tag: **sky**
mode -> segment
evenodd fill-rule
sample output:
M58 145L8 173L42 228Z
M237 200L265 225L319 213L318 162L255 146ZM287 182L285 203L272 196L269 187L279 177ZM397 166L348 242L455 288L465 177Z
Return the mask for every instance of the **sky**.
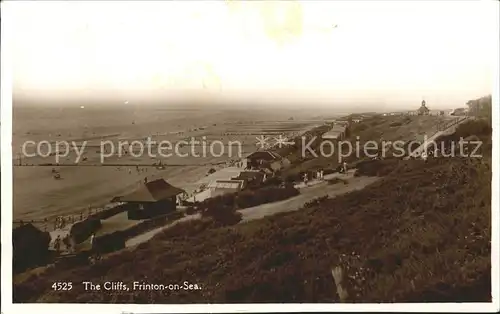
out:
M247 98L278 101L322 103L326 106L347 101L405 107L420 103L423 98L431 105L464 104L467 100L491 93L493 81L498 30L498 11L492 7L493 2L463 1L386 1L243 1L226 0L222 1L172 1L134 2L130 1L42 2L18 2L10 8L13 19L13 94L34 99L46 97L78 98L90 95L115 98L122 101L144 97L181 97L188 94L203 98L226 99Z

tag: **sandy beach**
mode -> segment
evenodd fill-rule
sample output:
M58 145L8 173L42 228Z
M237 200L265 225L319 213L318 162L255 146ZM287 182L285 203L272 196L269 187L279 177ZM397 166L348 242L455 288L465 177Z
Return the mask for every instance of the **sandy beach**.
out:
M272 136L283 133L288 135L300 132L319 123L305 114L299 119L289 120L290 114L282 111L253 112L220 110L215 109L201 110L148 108L140 110L136 108L121 109L117 108L18 108L14 107L13 119L14 193L14 220L25 220L51 218L61 215L76 214L90 206L94 208L108 204L112 198L134 190L145 179L163 178L172 184L184 189L189 193L197 188L199 180L205 177L209 169L220 167L229 160L238 160L241 156L256 150L256 137L260 135ZM134 156L118 152L118 145L123 142L144 141L147 137L156 142L167 141L174 144L180 141L193 138L201 143L197 145L187 145L179 148L178 152L172 150L172 156L165 158L153 147L149 154L146 145L144 152L140 155L140 146L134 146ZM26 157L36 152L36 145L42 141L50 142L52 155L48 155L49 145L41 146L42 153L49 156ZM70 143L69 152L61 145L59 159L56 159L55 146L56 141ZM216 145L210 146L214 140L226 144L223 148ZM54 179L53 167L60 173L61 179ZM161 160L165 167L159 168L151 166ZM34 141L25 146L25 153L22 145L28 141ZM115 150L113 155L111 147Z

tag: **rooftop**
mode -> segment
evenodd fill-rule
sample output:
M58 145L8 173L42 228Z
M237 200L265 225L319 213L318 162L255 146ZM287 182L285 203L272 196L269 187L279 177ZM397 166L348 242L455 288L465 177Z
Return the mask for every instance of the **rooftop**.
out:
M159 179L143 184L135 191L131 193L124 196L118 197L119 201L124 202L157 202L163 200L168 199L174 196L184 193L184 190L171 185L163 179Z
M262 172L258 171L242 171L237 177L231 178L234 180L251 180L260 179L262 180L264 176Z
M210 183L208 187L212 189L240 189L243 187L244 181L242 180L217 180L211 183Z
M228 168L223 168L218 170L215 172L200 179L197 183L198 185L205 184L209 184L214 181L219 180L230 180L234 177L238 176L242 170L241 168L233 167L226 167Z
M322 136L323 139L336 139L341 135L339 134L345 133L346 129L346 127L341 125L333 125L333 126L329 131L324 133Z
M256 151L258 152L254 152L247 156L247 158L251 159L254 158L268 160L274 160L281 159L281 156L278 154L274 152L268 151Z

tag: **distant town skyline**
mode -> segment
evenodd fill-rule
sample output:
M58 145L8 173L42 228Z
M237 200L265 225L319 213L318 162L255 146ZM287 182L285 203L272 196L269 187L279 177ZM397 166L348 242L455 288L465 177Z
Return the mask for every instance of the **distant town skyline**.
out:
M30 99L112 99L117 102L134 104L134 99L179 99L186 95L200 100L245 99L265 102L298 103L309 102L326 106L338 103L356 103L362 106L376 106L382 104L392 110L417 107L424 98L430 107L455 106L492 92L498 20L490 2L409 2L272 1L244 2L222 1L171 1L167 2L22 2L8 5L13 18L13 75L14 97Z

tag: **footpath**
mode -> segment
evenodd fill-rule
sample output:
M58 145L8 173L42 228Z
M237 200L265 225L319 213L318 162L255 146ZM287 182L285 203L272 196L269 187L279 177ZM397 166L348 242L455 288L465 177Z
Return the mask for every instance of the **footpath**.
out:
M414 158L420 156L422 152L426 150L433 141L442 136L454 133L459 125L471 119L471 117L461 117L454 120L447 124L442 127L422 144L418 148L411 152L409 156L404 159Z

